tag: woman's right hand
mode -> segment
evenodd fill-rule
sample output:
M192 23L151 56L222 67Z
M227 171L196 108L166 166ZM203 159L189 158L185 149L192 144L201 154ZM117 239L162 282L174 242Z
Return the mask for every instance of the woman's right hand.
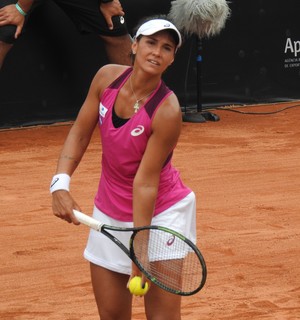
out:
M77 204L69 192L65 190L58 190L52 193L52 206L53 214L58 217L70 223L75 223L73 224L78 225L80 224L78 220L76 218L73 213L73 209L75 209L79 211L81 211L80 207Z

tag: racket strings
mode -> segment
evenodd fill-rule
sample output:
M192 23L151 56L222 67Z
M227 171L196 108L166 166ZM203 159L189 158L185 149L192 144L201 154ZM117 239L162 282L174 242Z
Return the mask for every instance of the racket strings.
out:
M166 289L175 293L179 292L186 293L192 292L198 288L202 280L202 266L198 256L188 243L175 235L158 229L152 229L139 231L136 235L133 243L135 256L139 264L153 282Z

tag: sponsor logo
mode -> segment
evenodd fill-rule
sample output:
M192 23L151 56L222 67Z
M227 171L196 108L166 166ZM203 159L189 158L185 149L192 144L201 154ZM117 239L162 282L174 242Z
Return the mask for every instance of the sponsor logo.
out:
M292 41L291 38L287 38L286 45L285 44L285 49L284 53L285 53L289 52L294 54L294 57L297 57L300 52L300 41Z
M59 178L56 178L52 183L50 187L52 188L59 180Z
M144 131L144 129L145 131L144 126L140 125L139 124L136 128L131 131L131 135L133 136L137 136L141 135Z
M108 110L102 103L100 103L99 108L99 112L100 116L105 117L106 114Z
M167 246L169 246L173 245L173 244L175 240L175 235L172 235L167 242Z

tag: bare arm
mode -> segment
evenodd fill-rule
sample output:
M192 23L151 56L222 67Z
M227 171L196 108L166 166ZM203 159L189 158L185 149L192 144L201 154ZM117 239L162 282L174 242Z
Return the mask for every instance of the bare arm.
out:
M67 174L71 176L79 164L88 146L98 120L98 115L99 97L101 93L101 69L92 81L87 97L66 139L58 160L56 174L63 173ZM73 214L72 209L80 210L80 208L68 191L62 190L58 190L52 193L52 203L53 213L57 216L69 222L73 222L78 225L78 222Z
M68 135L65 142L59 157L56 172L56 174L63 173L71 176L79 164L88 146L98 120L99 114L99 102L103 90L127 67L112 65L106 65L99 70L92 82L86 99L82 106L77 118ZM74 224L80 224L73 214L73 209L81 210L79 206L68 191L62 190L58 190L52 193L52 206L54 215Z
M133 191L133 206L134 226L140 226L152 224L151 223L158 191L160 176L162 168L168 156L172 151L176 145L181 131L182 116L178 101L175 95L171 95L158 110L153 122L153 132L148 142L146 150L137 173L134 180Z
M153 215L157 196L161 171L166 160L169 155L173 150L177 143L181 131L182 119L182 115L178 101L175 95L171 95L158 110L153 123L153 132L147 144L147 147L137 173L134 180L133 189L133 218L135 227L150 225ZM132 262L132 269L131 278L137 275L140 275L140 272L136 265ZM144 276L142 276L144 282L146 281Z

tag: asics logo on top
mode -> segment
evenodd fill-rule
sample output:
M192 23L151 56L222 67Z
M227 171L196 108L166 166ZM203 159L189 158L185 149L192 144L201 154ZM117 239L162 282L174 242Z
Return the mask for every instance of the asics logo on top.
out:
M133 136L137 136L141 135L144 131L144 126L140 125L139 124L136 128L131 131L131 135Z

